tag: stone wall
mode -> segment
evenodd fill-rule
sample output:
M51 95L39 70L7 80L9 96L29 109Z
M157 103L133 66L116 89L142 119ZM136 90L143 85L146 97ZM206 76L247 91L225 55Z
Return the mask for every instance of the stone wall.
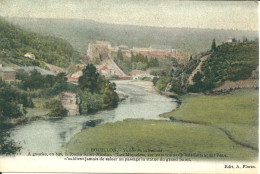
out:
M110 54L110 47L111 47L109 43L105 42L104 43L102 42L98 42L95 44L89 44L88 49L88 56L90 57L90 61L103 61L100 59L105 59L109 58Z

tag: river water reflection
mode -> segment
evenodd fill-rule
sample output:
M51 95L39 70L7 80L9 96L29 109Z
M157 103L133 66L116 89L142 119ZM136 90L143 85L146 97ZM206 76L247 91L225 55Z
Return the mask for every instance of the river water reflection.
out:
M83 129L96 126L98 124L102 124L106 123L111 122L121 121L128 118L161 119L157 116L160 114L171 111L172 109L176 108L177 104L175 100L164 96L160 95L153 91L148 91L141 87L129 84L129 81L116 81L117 89L122 92L129 96L127 99L119 103L118 107L114 109L110 110L101 111L91 115L69 116L59 119L55 118L51 118L46 120L40 120L32 121L24 125L20 125L10 130L11 136L10 138L22 146L21 154L26 156L29 152L33 153L38 152L36 153L45 152L47 153L52 152L58 152L62 150L62 148L75 134Z

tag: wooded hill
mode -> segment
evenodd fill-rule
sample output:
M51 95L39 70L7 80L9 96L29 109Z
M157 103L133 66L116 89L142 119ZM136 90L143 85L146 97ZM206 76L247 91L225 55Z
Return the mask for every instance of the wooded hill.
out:
M181 49L194 55L208 50L210 47L212 39L216 38L217 45L227 41L230 38L236 38L241 41L246 36L250 41L258 37L258 31L221 30L188 28L171 28L159 27L139 26L129 25L109 24L101 23L85 19L52 19L30 18L10 18L6 20L13 22L13 24L18 25L23 28L35 32L58 37L65 39L70 42L75 49L85 54L89 43L93 43L98 40L103 40L111 42L112 45L126 45L130 47L147 47L152 46L155 48L168 48Z
M199 72L192 78L195 83L190 90L193 91L204 91L212 89L219 86L223 84L223 82L228 80L232 81L243 80L247 79L252 75L252 71L256 69L259 64L259 59L258 57L259 53L258 46L258 42L252 41L245 41L240 43L236 42L237 43L226 43L219 46L215 48L211 54L210 58L203 62L201 69L201 73Z
M242 42L226 43L222 44L207 52L202 53L193 58L184 66L178 65L175 70L167 73L161 74L159 79L155 78L153 81L156 86L156 90L163 92L172 92L176 94L180 95L184 94L188 92L203 92L210 91L222 85L226 81L235 81L248 79L252 76L252 72L258 68L259 62L259 58L258 41L250 41L246 40ZM202 63L201 70L194 75L192 79L195 84L189 84L188 79L199 64L201 60L200 59L205 56L210 57Z
M0 63L9 66L16 66L14 65L23 66L39 66L44 67L44 63L41 61L61 67L65 68L69 65L71 61L73 56L75 56L73 48L68 42L62 39L53 37L46 36L42 36L38 34L23 30L8 23L2 18L0 18ZM23 56L27 53L31 53L35 55L35 60L30 59Z

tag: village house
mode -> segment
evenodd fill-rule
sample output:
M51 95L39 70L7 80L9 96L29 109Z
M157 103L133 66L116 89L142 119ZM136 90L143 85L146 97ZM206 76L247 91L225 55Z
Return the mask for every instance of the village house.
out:
M68 80L66 81L74 84L78 84L78 82L79 78L77 77L73 77L67 76L67 78Z
M82 71L78 71L74 73L69 76L67 76L68 80L67 81L71 83L78 84L79 77L83 75L83 72Z
M110 70L107 66L103 66L100 70L99 68L99 73L105 76L110 76L115 74L115 71L111 69Z
M16 78L16 72L13 68L9 67L2 67L2 65L0 65L0 78L1 80L6 82L9 83L15 82Z
M35 60L35 55L31 53L27 53L23 56L30 59Z
M74 67L73 73L67 76L67 78L68 80L66 81L74 84L78 84L79 76L80 78L83 74L82 70L86 67L86 64L76 64Z

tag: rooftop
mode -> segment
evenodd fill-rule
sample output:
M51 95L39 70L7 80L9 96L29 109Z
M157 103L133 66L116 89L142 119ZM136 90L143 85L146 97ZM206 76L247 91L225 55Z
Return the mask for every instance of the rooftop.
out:
M101 68L102 71L107 70L109 69L105 66Z

